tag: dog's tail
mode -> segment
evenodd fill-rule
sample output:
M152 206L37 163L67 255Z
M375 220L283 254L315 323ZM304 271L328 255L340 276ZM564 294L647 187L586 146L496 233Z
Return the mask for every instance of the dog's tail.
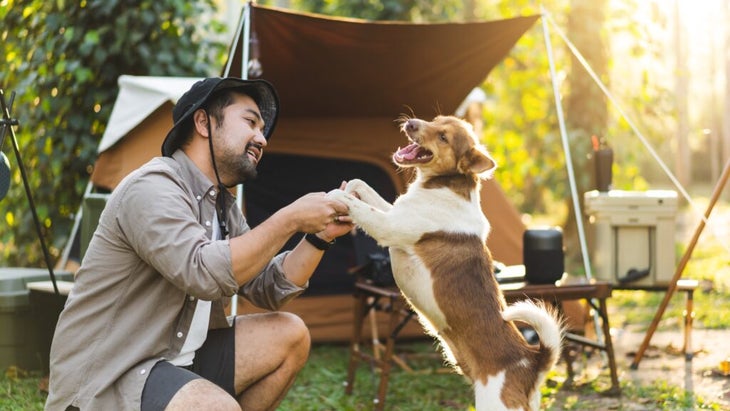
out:
M540 351L547 354L546 369L540 371L545 371L550 368L558 361L562 347L562 343L563 325L556 312L552 307L547 306L541 302L535 302L531 300L523 300L510 305L502 312L502 316L505 321L520 321L525 323L532 327L538 335L541 347Z

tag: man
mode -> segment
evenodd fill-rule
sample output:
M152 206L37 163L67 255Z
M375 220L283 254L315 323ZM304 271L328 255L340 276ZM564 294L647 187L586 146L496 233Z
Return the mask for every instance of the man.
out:
M51 350L50 388L46 408L50 410L196 410L268 410L279 404L307 359L310 345L309 332L299 317L281 312L239 316L228 322L223 305L237 292L262 307L274 310L303 292L322 255L335 238L351 231L352 225L345 205L325 198L325 193L310 193L283 208L251 230L228 189L256 176L256 167L276 123L279 103L273 86L262 80L208 78L193 85L180 99L173 110L174 125L162 145L162 157L155 158L125 178L113 192L103 212L57 326ZM291 236L299 232L308 233L292 251L276 254Z

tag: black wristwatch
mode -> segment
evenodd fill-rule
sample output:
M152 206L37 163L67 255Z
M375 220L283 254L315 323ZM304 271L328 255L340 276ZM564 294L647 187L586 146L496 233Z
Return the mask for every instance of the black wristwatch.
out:
M308 242L316 248L323 251L328 250L335 242L334 238L332 241L328 242L320 238L314 234L306 234L304 238Z

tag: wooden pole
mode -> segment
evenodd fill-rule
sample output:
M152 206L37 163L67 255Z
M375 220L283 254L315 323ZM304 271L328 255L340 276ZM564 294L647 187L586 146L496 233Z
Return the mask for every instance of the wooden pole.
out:
M728 159L721 176L714 188L710 201L702 219L701 220L676 270L665 295L641 345L635 356L630 368L636 370L645 350L646 350L662 316L671 298L677 287L677 283L681 276L689 260L699 238L705 226L710 214L722 192L726 182L730 176L730 159Z

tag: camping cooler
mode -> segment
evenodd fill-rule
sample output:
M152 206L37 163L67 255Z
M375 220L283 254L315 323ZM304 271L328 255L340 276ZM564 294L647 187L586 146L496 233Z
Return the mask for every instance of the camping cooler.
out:
M50 341L41 341L41 328L46 328L47 324L43 324L42 316L38 315L39 311L31 305L28 287L30 283L50 280L50 275L48 269L36 268L26 268L4 267L0 269L0 370L4 370L11 366L16 366L26 370L42 370L47 367L43 352L46 345L50 346ZM67 271L54 271L57 280L73 280L73 274ZM44 339L50 339L47 333ZM54 323L49 327L55 327Z
M588 216L595 242L591 250L591 259L595 278L608 281L621 288L663 287L668 285L675 273L675 230L677 206L677 192L668 190L630 191L613 190L606 192L591 191L584 194L585 211ZM645 271L649 274L636 281L622 282L630 272Z

